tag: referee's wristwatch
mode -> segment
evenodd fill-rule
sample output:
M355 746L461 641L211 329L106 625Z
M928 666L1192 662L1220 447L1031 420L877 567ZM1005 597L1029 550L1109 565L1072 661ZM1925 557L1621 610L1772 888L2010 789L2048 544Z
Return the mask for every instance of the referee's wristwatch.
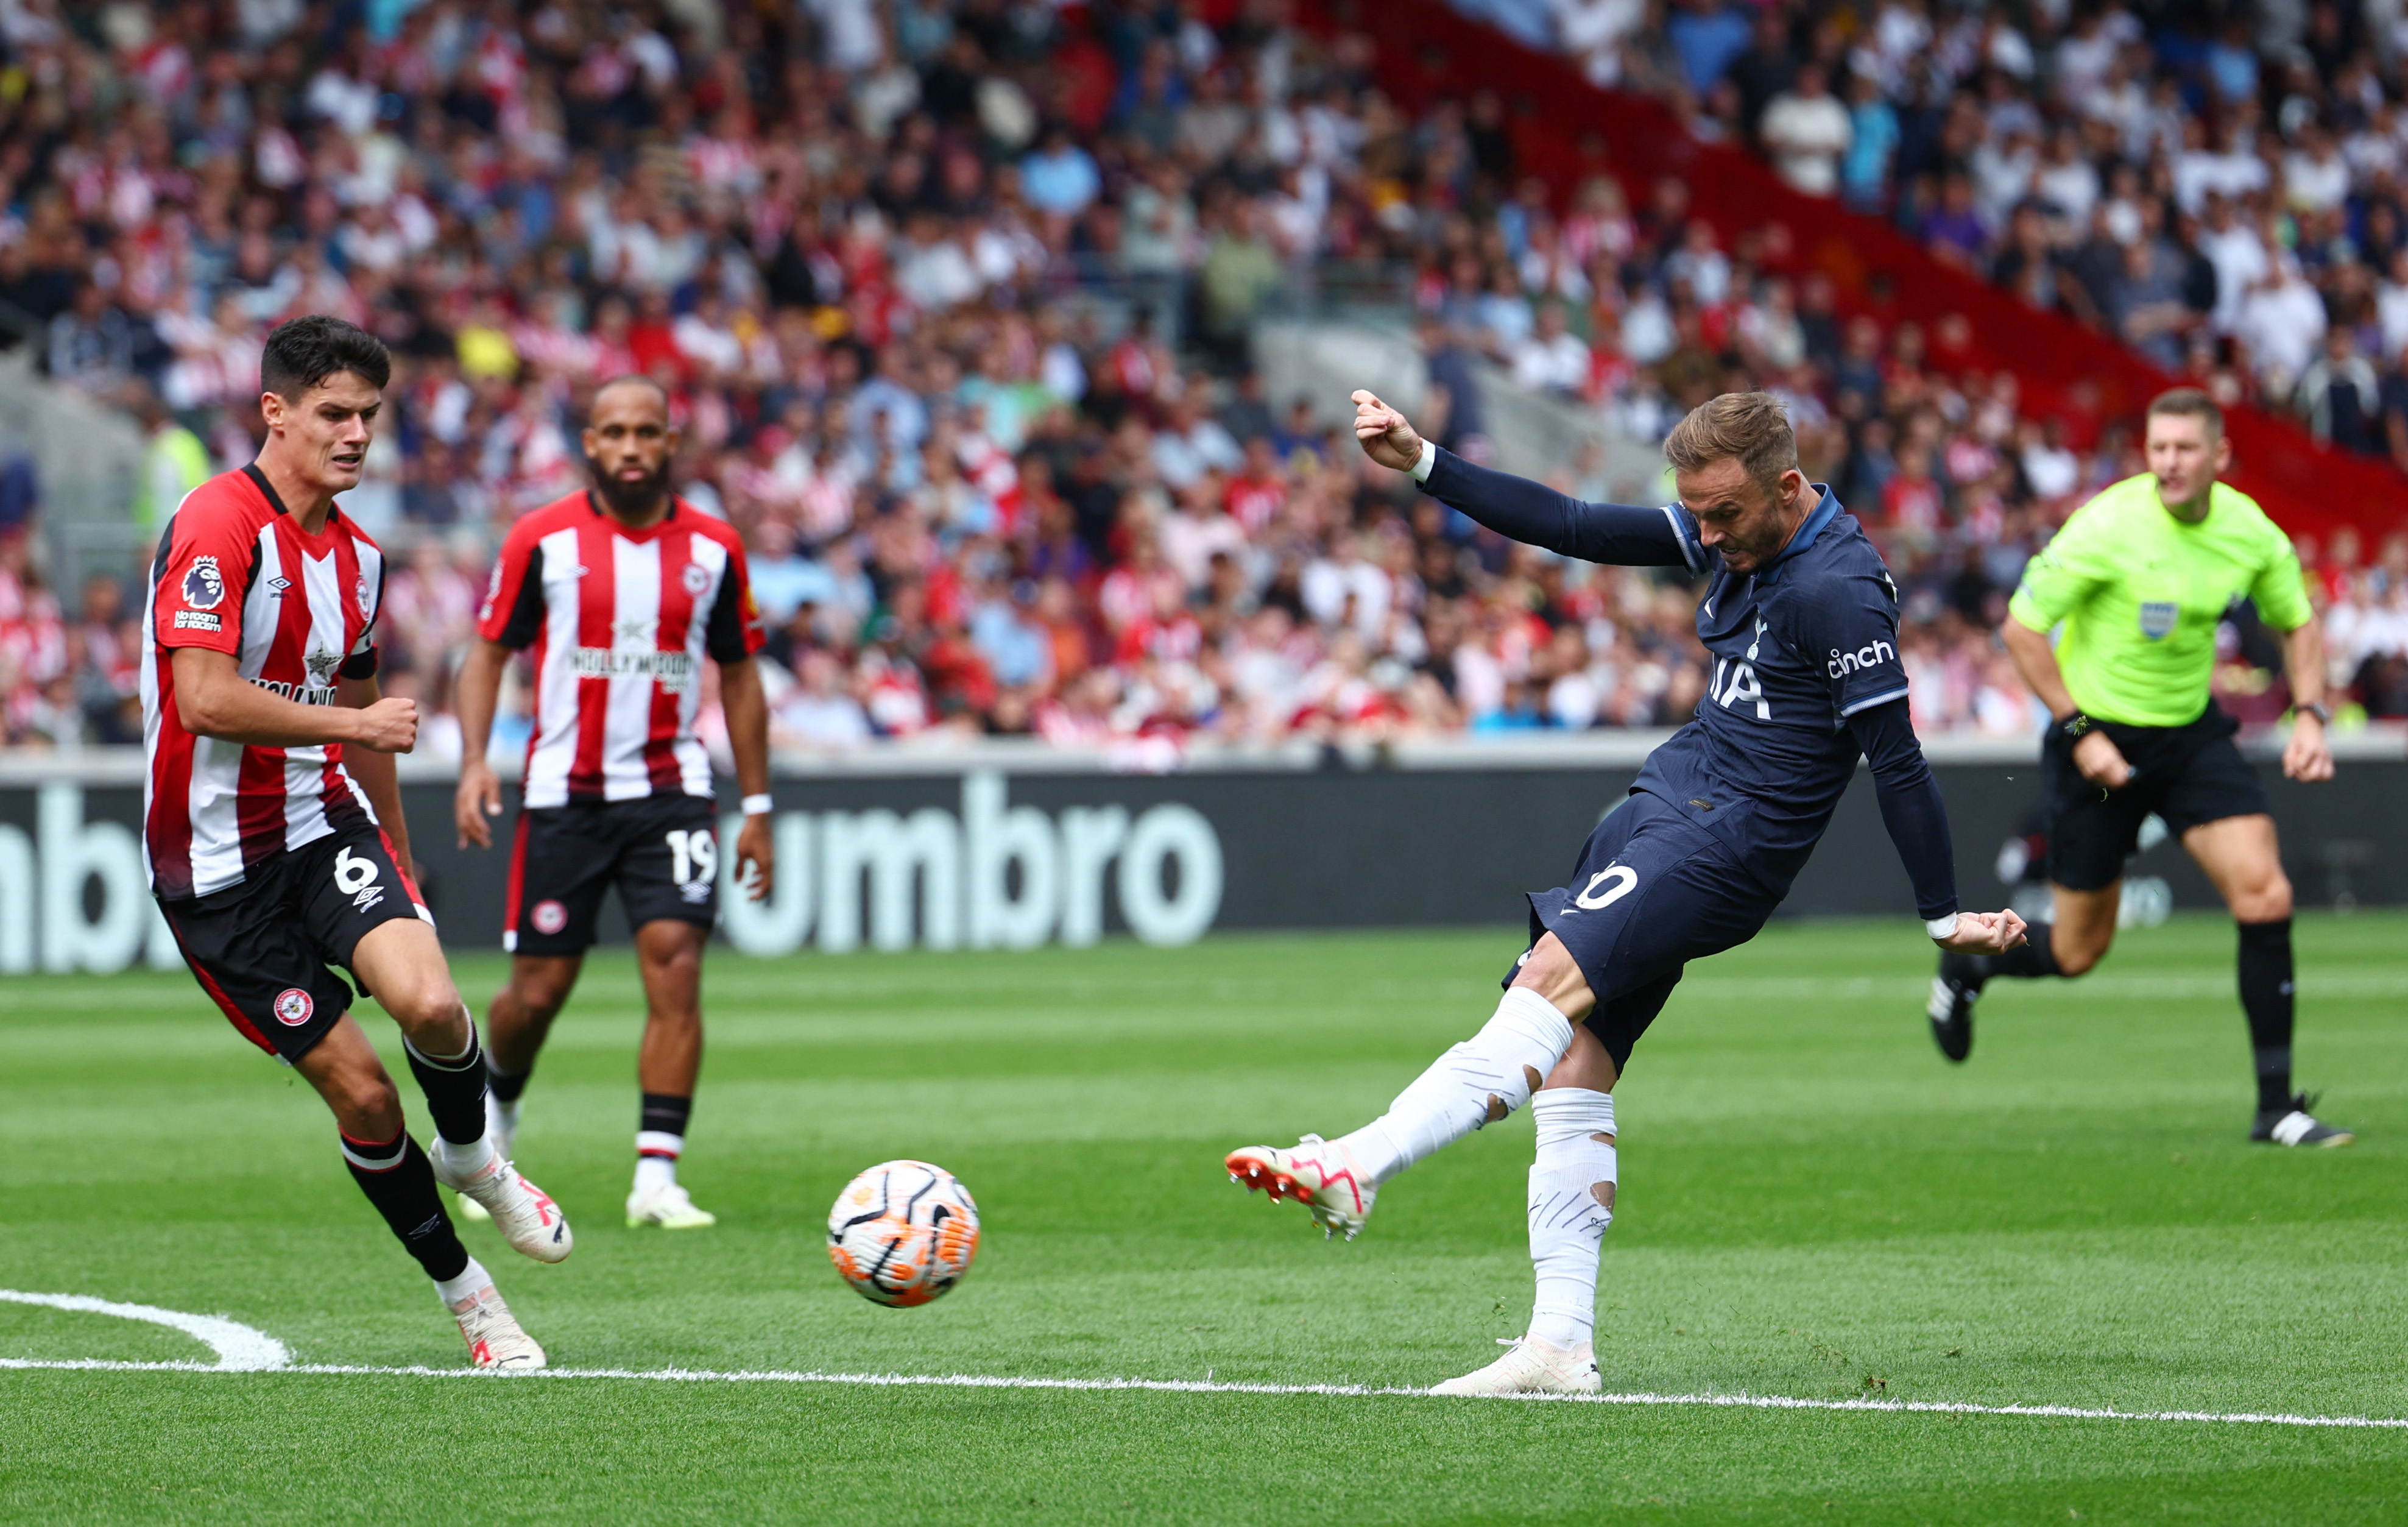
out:
M2079 709L2071 714L2056 722L2056 729L2071 741L2077 742L2093 728L2094 721Z
M2331 713L2328 706L2320 702L2297 705L2293 708L2296 713L2313 715L2323 725L2329 727L2331 721Z

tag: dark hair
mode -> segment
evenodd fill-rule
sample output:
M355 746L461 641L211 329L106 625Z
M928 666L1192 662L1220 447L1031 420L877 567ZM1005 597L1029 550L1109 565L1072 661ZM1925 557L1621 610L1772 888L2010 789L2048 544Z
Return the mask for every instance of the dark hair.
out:
M2223 412L2209 393L2197 387L2178 387L2162 393L2151 401L2146 411L2150 415L2191 416L2200 419L2210 443L2221 437L2223 430Z
M260 384L263 392L273 392L290 402L339 371L354 373L381 392L391 377L391 358L383 343L354 324L330 315L309 314L281 324L267 336L261 360Z
M665 412L668 411L673 404L669 389L652 375L639 372L624 372L613 376L602 382L594 391L593 397L597 401L604 393L623 385L635 385L648 388L657 396Z

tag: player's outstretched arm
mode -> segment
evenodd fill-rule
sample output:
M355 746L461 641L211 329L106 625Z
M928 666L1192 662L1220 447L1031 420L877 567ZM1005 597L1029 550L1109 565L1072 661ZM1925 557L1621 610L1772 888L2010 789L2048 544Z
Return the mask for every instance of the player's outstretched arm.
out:
M1908 872L1916 896L1918 910L1940 946L1958 953L2001 953L2023 942L2025 923L2012 909L1991 914L1960 912L1954 876L1953 843L1942 798L1914 732L1907 699L1902 696L1861 710L1846 719L1871 769L1884 822Z
M1367 390L1352 394L1356 410L1355 431L1367 455L1383 466L1415 476L1426 493L1508 538L1598 564L1682 567L1702 571L1706 556L1679 514L1667 509L1586 503L1535 482L1473 465L1426 443L1401 413Z
M500 816L503 807L498 781L486 755L503 673L510 652L499 642L481 639L471 648L455 681L454 701L462 736L462 759L459 784L455 795L455 825L460 848L492 846L490 819Z
M363 710L345 705L313 705L289 699L241 676L235 655L208 648L188 646L173 649L171 670L178 717L187 731L222 741L264 747L303 747L351 742L379 752L404 753L414 747L418 723L415 701L399 698L380 699Z

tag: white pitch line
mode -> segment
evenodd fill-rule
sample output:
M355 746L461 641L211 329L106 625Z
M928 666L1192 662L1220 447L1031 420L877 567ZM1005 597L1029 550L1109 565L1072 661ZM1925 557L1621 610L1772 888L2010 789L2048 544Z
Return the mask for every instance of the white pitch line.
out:
M1281 1384L1228 1381L1058 1378L968 1375L853 1374L812 1371L566 1368L507 1375L465 1368L299 1363L261 1372L289 1375L484 1380L608 1380L683 1383L799 1384L882 1388L991 1389L1099 1392L1219 1393L1278 1396L1438 1398L1427 1390L1341 1384ZM2310 1428L2408 1431L2408 1419L2263 1412L2143 1411L2050 1405L2007 1405L1880 1399L1831 1400L1743 1393L1679 1394L1633 1392L1589 1395L1525 1395L1501 1398L1550 1404L2015 1417L2096 1420L2250 1424ZM73 1360L0 1359L0 1369L199 1373L236 1371L197 1363Z
M256 1329L229 1318L175 1311L149 1305L118 1303L83 1295L31 1292L0 1289L0 1302L54 1308L72 1312L104 1315L178 1329L208 1346L218 1356L218 1371L249 1371L280 1369L290 1365L290 1353L281 1342ZM173 1364L177 1367L208 1367L201 1364Z

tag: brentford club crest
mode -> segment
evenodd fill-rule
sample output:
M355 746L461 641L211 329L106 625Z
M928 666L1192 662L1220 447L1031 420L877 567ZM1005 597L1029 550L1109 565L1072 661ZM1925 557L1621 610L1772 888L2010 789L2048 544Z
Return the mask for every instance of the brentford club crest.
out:
M548 936L559 934L566 926L567 915L564 904L556 900L545 900L536 904L531 911L531 924L539 932Z
M375 612L371 586L363 573L355 580L355 597L363 620L372 620Z
M691 598L700 598L708 588L710 577L709 570L699 563L690 562L683 568L681 575L684 589Z
M275 1000L273 1011L278 1020L285 1026L298 1028L308 1023L313 1015L314 1004L308 991L296 987L284 989Z

